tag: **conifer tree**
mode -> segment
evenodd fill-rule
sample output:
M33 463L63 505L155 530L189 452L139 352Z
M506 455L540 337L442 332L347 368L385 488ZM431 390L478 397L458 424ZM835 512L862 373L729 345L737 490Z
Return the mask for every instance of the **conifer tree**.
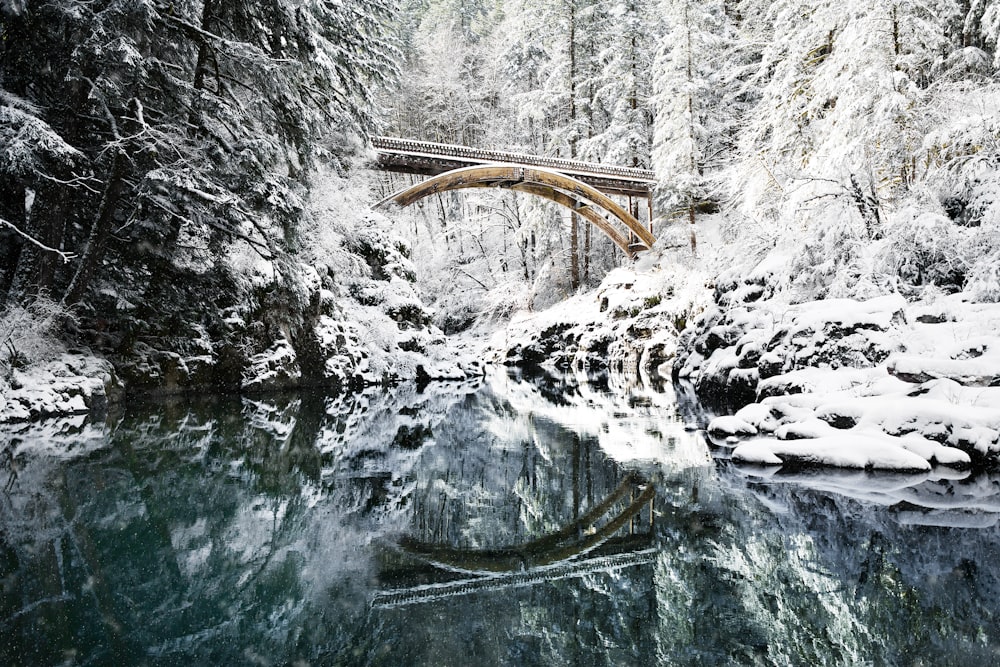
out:
M112 0L37 2L3 3L0 48L0 111L34 133L3 132L0 152L8 156L0 176L4 219L22 233L15 269L5 285L21 293L45 288L71 305L83 299L113 254L118 268L133 264L139 254L172 262L175 253L191 255L182 245L199 245L218 258L228 244L240 238L269 258L294 250L295 222L302 208L299 190L331 132L354 132L371 125L375 86L394 75L395 55L387 27L394 3L315 0L299 3L284 0L177 2ZM28 242L26 237L74 256L72 262Z

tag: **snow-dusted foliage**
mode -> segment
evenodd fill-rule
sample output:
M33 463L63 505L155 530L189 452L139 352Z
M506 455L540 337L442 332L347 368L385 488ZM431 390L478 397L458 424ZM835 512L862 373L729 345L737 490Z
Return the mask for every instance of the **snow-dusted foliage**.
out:
M374 123L376 91L396 74L396 52L389 25L396 8L390 2L189 2L173 3L104 1L83 3L55 1L0 4L0 259L0 304L16 304L40 291L73 308L78 324L68 323L63 336L115 360L130 383L170 390L190 386L240 387L243 368L267 363L258 357L278 340L268 328L279 328L302 357L319 284L300 260L302 219L307 216L309 177L320 160L339 164L359 145L356 136Z
M7 377L15 369L33 364L43 360L63 350L62 344L56 336L63 320L72 317L69 311L57 303L45 297L37 297L25 305L9 304L0 314L0 377Z
M990 37L991 8L928 0L849 3L784 1L727 3L707 20L695 22L702 34L712 35L689 68L683 59L685 39L692 39L689 2L666 7L677 37L669 41L659 74L665 91L673 92L656 111L664 140L658 178L679 188L690 181L704 184L707 198L721 203L729 221L731 241L741 247L735 262L747 273L766 254L775 250L788 259L784 271L799 300L828 296L865 298L899 291L911 298L929 285L947 292L965 290L975 299L996 300L998 232L993 211L997 153L994 126L998 111Z
M38 315L36 324L112 360L130 387L166 392L197 388L254 391L305 385L355 386L404 378L464 375L465 371L433 354L443 340L415 291L405 246L364 214L372 204L365 191L352 191L343 177L380 111L375 99L382 85L394 79L400 54L390 25L397 10L392 2L263 2L123 3L4 3L0 52L0 256L0 304L10 303L5 322L18 315L14 304L41 289L74 310L57 325ZM47 339L29 336L23 340L5 337L12 361L26 358Z
M717 111L722 104L721 93L726 90L720 83L720 68L717 60L723 51L725 25L722 2L693 2L689 0L667 0L661 4L661 11L670 18L668 31L660 42L654 67L656 95L653 101L656 114L653 154L654 165L661 183L658 205L673 215L684 214L692 219L696 208L705 204L710 195L706 177L706 167L713 166L721 143L726 140L725 128L719 126Z
M58 334L66 320L72 320L72 314L59 304L44 297L37 297L23 306L10 303L0 315L0 422L17 421L55 415L92 412L99 413L106 408L109 398L117 398L122 387L110 363L76 352L68 352Z

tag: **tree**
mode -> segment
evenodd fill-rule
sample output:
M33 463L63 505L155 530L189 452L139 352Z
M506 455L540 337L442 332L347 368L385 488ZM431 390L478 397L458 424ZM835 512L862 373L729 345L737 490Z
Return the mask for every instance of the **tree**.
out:
M181 258L181 262L213 262L234 240L248 243L269 260L295 249L295 223L302 210L300 191L317 156L327 154L322 138L334 132L353 133L371 125L375 86L394 76L395 54L387 26L393 12L390 0L220 2L98 1L59 0L53 3L3 4L0 49L0 111L34 133L2 133L0 151L18 156L1 174L2 210L21 231L45 245L79 256L71 265L59 266L51 255L22 244L8 288L23 293L39 289L53 290L69 305L83 300L113 253L117 270Z
M689 0L668 0L663 7L669 27L656 56L655 69L657 73L655 98L656 114L653 151L656 170L662 186L663 206L672 211L684 211L688 218L691 249L696 249L695 220L696 208L710 196L705 172L712 145L719 138L710 129L710 114L722 111L718 87L713 86L723 23L723 6L721 2L696 3Z
M611 4L595 24L594 36L598 48L590 67L593 90L589 104L594 107L588 119L589 131L582 157L614 165L650 168L653 121L651 103L655 45L661 26L653 6L645 0L619 0Z

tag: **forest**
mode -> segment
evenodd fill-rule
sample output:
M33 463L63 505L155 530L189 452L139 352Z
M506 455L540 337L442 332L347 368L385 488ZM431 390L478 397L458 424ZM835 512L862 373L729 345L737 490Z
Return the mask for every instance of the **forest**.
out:
M373 204L414 180L375 171L367 137L378 134L650 169L656 173L654 256L673 273L669 280L640 275L648 305L682 295L647 328L681 341L676 374L698 324L707 332L714 299L743 282L785 306L823 300L900 296L908 303L1000 301L1000 218L997 195L1000 8L983 0L862 0L858 2L633 0L477 0L200 2L3 0L0 10L0 339L0 380L7 395L43 377L30 372L56 360L78 381L83 402L105 389L244 391L318 385L340 388L476 374L479 368L450 349L449 336L465 332L485 340L518 313L534 313L597 288L630 262L598 229L557 206L510 192L444 193L406 210L373 210ZM25 417L56 408L22 406L6 408Z
M1000 1L979 0L0 0L0 665L150 665L987 665L1000 655ZM508 163L485 188L451 166L452 185L401 206L399 195L437 175L388 170L383 146L392 138L531 156L549 191ZM656 241L615 242L608 211L585 202L563 161L644 174L645 197L607 194Z

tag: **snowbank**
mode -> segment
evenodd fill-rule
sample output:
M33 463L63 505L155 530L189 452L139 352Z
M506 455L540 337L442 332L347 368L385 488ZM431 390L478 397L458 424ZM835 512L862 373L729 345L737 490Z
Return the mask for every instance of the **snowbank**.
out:
M107 409L109 400L116 400L122 392L122 386L111 364L105 360L83 353L67 353L60 353L56 358L36 364L24 369L16 368L12 370L9 382L0 378L0 423L23 421L57 415L85 414L89 412L100 413Z
M825 466L874 470L921 471L933 466L990 467L1000 463L1000 325L1000 304L967 303L960 294L912 304L896 295L863 300L836 298L791 305L776 298L746 300L752 278L719 289L714 307L707 310L682 340L676 373L695 382L700 395L732 407L736 414L717 418L709 424L709 433L720 447L733 447L731 458L746 465Z
M678 332L685 327L693 312L703 307L707 295L704 289L705 277L690 254L655 250L642 255L634 261L609 273L595 291L576 295L542 312L524 311L517 313L507 325L493 335L490 341L491 360L508 365L534 365L557 370L607 370L628 376L651 375L668 376L677 350Z

